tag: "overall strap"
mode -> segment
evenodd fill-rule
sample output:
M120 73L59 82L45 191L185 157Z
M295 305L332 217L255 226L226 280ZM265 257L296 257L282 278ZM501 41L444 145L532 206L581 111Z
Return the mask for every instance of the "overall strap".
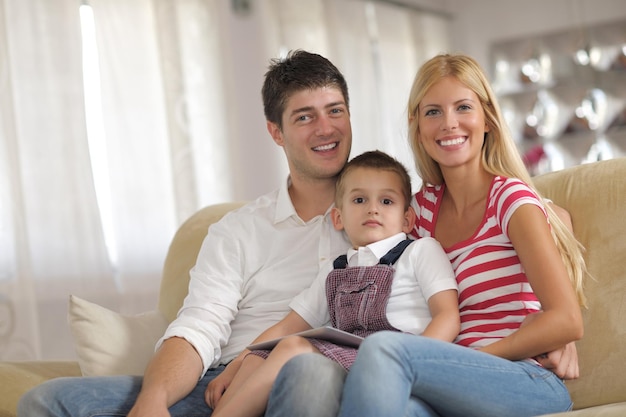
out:
M380 259L379 264L389 265L393 265L398 259L402 254L409 244L413 243L413 239L405 239L399 243Z
M344 254L339 256L334 260L333 265L334 269L345 269L347 266L347 256L348 255Z
M411 239L405 239L399 243L380 259L379 264L388 265L393 265L403 253L407 246L414 241ZM347 255L344 254L339 256L334 260L333 265L334 269L343 269L347 267Z

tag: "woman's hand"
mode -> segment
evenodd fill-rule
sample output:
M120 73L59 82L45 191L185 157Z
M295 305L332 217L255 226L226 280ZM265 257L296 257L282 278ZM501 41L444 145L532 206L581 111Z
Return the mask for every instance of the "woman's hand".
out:
M562 348L533 358L538 361L543 367L553 372L560 378L566 380L575 379L579 377L579 369L577 352L575 342L570 342Z
M579 377L579 369L577 351L576 346L574 342L570 342L561 348L532 358L536 360L545 368L556 374L560 378L566 380L575 379ZM540 313L535 313L527 315L521 326L525 325L537 318Z

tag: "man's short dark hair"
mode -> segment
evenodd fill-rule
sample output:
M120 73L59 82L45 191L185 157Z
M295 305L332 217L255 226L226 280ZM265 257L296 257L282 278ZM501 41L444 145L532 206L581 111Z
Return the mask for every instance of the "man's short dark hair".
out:
M342 74L335 65L321 55L301 50L293 50L284 58L272 59L268 70L265 75L265 79L262 89L262 96L266 120L276 124L282 130L282 117L288 100L292 94L304 90L310 90L329 86L338 88L342 93L347 107L349 107L349 100L347 84Z

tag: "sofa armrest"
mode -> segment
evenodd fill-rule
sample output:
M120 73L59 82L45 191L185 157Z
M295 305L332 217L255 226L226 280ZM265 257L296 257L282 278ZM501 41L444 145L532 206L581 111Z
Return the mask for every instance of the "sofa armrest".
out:
M23 362L0 362L0 417L15 417L17 404L22 394L31 388L47 380L54 378L68 376L81 376L81 372L77 362L65 361L27 361Z

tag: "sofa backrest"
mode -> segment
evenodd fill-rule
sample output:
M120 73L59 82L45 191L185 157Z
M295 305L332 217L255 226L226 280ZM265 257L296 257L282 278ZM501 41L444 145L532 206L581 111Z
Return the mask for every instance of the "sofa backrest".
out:
M171 243L164 264L158 304L158 308L170 323L175 318L188 292L188 285L190 277L189 272L194 265L203 240L207 234L209 226L221 219L224 214L242 206L244 202L235 202L212 205L205 207L194 214L180 226Z
M585 290L588 300L588 309L583 311L585 330L584 338L577 343L581 375L579 379L566 382L576 409L609 403L626 401L626 216L626 158L610 160L581 165L534 178L534 183L542 194L567 210L571 216L576 237L586 248L585 257L589 271L593 278L586 281Z

